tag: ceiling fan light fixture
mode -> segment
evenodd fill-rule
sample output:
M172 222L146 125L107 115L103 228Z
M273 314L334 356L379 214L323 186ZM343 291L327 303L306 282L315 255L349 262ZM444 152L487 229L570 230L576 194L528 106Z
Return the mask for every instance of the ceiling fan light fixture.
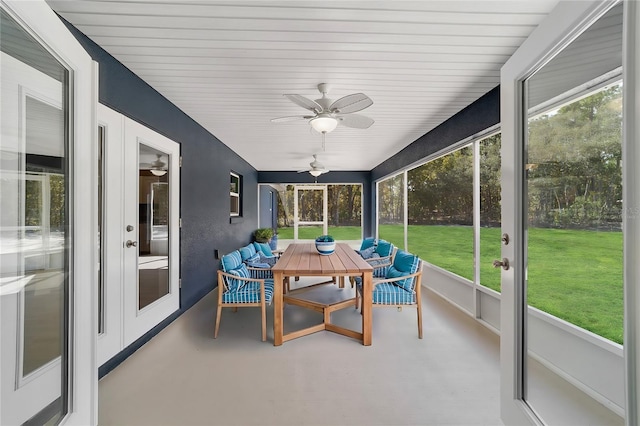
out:
M313 129L319 133L328 133L332 131L337 127L338 123L337 119L328 115L319 115L319 116L309 121Z
M309 172L312 176L316 177L320 176L323 172L322 170L309 170Z
M164 176L167 172L166 170L150 169L150 172L154 175L159 177Z

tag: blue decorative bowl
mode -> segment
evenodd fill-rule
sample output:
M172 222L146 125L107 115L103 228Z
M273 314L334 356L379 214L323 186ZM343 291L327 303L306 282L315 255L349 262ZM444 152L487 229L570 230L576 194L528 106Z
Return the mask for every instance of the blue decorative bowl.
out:
M316 241L315 243L316 249L320 255L328 255L332 254L335 250L336 243L334 242L320 242Z

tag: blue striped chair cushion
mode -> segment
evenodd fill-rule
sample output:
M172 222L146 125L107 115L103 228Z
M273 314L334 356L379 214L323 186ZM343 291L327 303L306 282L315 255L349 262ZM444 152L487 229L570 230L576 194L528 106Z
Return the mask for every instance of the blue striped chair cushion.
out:
M374 304L416 304L415 292L406 290L403 288L390 283L381 283L376 285L372 296Z
M256 303L260 302L260 283L256 281L252 281L250 282L246 282L244 286L237 291L223 293L222 299L224 303ZM265 280L265 300L268 305L272 301L274 285L273 280Z
M393 305L398 304L416 304L416 295L414 291L408 291L403 288L390 283L380 283L375 286L372 295L372 300L373 304L389 304ZM358 289L362 294L362 284L357 282Z
M242 263L242 259L239 251L235 249L235 251L223 256L221 260L221 267L224 272L228 272L239 267Z

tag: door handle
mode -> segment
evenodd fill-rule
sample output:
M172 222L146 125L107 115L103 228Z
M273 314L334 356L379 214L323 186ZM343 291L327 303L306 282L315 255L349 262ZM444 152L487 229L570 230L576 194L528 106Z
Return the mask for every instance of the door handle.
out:
M496 268L501 267L505 270L507 270L510 268L509 261L507 258L503 258L502 260L494 260L493 263L493 267Z
M128 240L125 244L127 248L136 247L137 245L137 241Z

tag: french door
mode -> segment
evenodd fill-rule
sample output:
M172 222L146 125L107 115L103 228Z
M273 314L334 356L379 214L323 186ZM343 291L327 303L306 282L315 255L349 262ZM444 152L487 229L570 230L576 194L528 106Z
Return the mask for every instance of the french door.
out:
M615 260L602 266L596 275L601 285L597 292L604 292L617 285L622 287L604 308L609 314L624 304L624 319L617 326L624 326L624 346L625 378L613 394L626 396L617 401L605 399L586 385L580 389L594 400L608 407L630 425L638 422L638 370L640 363L637 347L639 334L637 257L640 238L639 212L640 184L634 170L639 158L637 113L637 79L640 68L640 11L636 2L562 2L502 68L501 78L502 166L502 231L509 236L502 245L501 350L501 411L504 424L557 424L564 408L551 396L565 385L547 386L563 374L569 382L571 375L545 362L545 354L569 352L571 346L552 331L540 333L550 314L536 304L541 295L560 304L566 297L573 305L550 315L581 314L593 321L592 305L580 305L581 295L579 290L561 294L580 280L580 274L605 258ZM535 251L540 244L556 245L556 255L552 261L541 259ZM611 347L604 339L615 340L616 336L597 336L592 341ZM574 333L577 328L567 317L561 327ZM581 356L578 352L570 364L579 369ZM559 278L557 285L545 288L539 284ZM590 257L571 257L586 252L593 253ZM609 212L594 219L596 212ZM554 122L561 122L563 127L553 127Z
M99 104L98 124L101 158L99 217L101 241L101 256L98 292L98 364L103 364L179 308L179 144L104 106Z
M91 186L95 170L92 126L95 112L97 72L88 56L44 1L24 2L2 2L0 6L1 121L0 142L0 310L2 314L0 377L0 424L90 424L96 422L97 376L95 361L95 333L93 329L95 267L97 240L93 232L94 196Z
M301 185L294 186L294 240L299 240L299 227L313 227L322 226L324 235L328 233L328 203L327 186Z

